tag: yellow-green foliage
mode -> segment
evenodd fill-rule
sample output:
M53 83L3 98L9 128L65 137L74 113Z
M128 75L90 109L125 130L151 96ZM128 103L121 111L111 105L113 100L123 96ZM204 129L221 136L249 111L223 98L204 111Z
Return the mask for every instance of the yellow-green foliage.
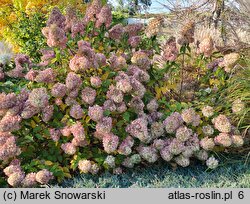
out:
M55 5L64 10L68 5L76 7L78 11L84 13L86 8L86 4L84 4L82 0L68 0L70 1L62 0L0 0L0 38L5 40L12 44L15 52L19 52L25 50L24 45L20 43L20 39L18 39L16 33L21 25L23 27L27 26L27 29L29 29L29 25L23 21L31 21L31 25L36 23L34 21L41 23L40 27L37 25L34 29L38 29L39 33L43 25L42 19L37 19L37 16L44 18L51 10ZM34 35L36 34L34 31Z
M54 177L59 183L65 178L69 178L76 172L97 174L98 171L108 170L119 174L123 168L133 168L136 164L153 163L159 160L186 167L195 159L201 160L211 169L218 167L218 161L212 153L241 149L244 143L243 135L237 130L235 121L230 121L232 115L228 111L228 104L222 104L221 92L225 91L233 73L227 70L235 68L239 55L234 53L235 60L211 51L211 44L203 43L198 53L189 46L194 43L192 32L192 23L183 29L181 39L171 38L160 48L154 35L147 38L142 24L118 25L112 21L111 9L99 1L95 0L88 9L83 19L76 15L72 9L68 11L66 20L58 8L54 8L42 31L46 45L41 58L37 63L32 63L28 55L18 54L13 63L1 63L0 72L0 150L1 186L9 185L14 186L34 186L47 183ZM33 54L39 56L37 49Z

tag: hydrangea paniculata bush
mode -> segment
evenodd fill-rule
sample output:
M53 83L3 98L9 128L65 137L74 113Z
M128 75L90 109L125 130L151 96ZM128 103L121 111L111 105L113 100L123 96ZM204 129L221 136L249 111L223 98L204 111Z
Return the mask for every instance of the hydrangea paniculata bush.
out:
M37 64L32 64L28 56L21 54L15 56L15 68L7 72L5 76L17 78L25 81L26 85L24 89L18 92L0 92L0 166L3 170L8 184L15 187L30 187L47 184L53 179L60 181L64 178L70 178L72 173L77 170L83 173L90 173L95 174L104 169L112 170L115 174L120 174L124 168L132 168L139 163L154 163L159 160L167 162L175 163L182 167L189 167L191 159L199 159L211 169L218 167L218 161L213 157L212 153L216 148L222 150L241 147L244 143L244 138L238 133L233 132L233 125L229 117L223 114L217 114L212 106L205 105L201 108L190 107L186 106L170 111L159 94L156 84L164 79L165 75L155 74L154 55L159 55L167 63L177 63L179 53L175 38L169 39L161 52L154 53L152 44L159 46L154 39L148 37L144 43L145 34L143 32L144 24L132 24L125 26L121 24L112 25L111 8L107 5L102 5L100 0L94 0L87 9L84 18L77 17L74 11L69 8L65 17L57 7L53 9L45 27L42 32L47 41L48 47L42 53L41 62ZM193 36L194 24L190 23L187 27L182 30L182 37L178 42L184 46L189 43L193 43ZM206 56L211 54L212 45L210 40L200 45L200 52ZM233 112L237 112L245 108L239 100L233 104ZM232 63L226 56L222 65L229 68Z

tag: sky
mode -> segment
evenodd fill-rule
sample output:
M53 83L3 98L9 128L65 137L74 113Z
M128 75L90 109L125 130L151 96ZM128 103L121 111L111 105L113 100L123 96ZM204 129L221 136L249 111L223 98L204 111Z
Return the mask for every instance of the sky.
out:
M151 13L160 13L165 12L168 10L165 8L160 4L157 2L165 3L166 5L166 1L164 0L156 0L158 1L152 0L152 4L149 9L148 12ZM114 6L118 5L117 0L109 0L110 3Z

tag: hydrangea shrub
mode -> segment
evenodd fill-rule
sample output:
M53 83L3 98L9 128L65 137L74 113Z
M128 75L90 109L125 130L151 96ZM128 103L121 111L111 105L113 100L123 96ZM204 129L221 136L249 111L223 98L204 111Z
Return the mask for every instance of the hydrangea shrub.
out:
M179 52L175 38L168 39L161 52L155 37L145 34L143 24L135 24L125 25L112 23L111 8L107 5L102 5L99 0L94 0L87 9L84 18L79 18L72 9L68 9L65 17L57 7L53 9L42 32L47 42L48 47L42 51L41 63L33 64L27 55L19 54L15 55L15 66L10 70L1 69L2 81L13 78L24 82L26 88L0 93L0 163L2 182L5 178L10 186L19 187L30 187L47 184L54 179L60 182L63 178L69 178L76 172L96 174L105 170L109 170L116 174L121 174L124 168L132 168L136 165L163 161L177 164L182 167L187 167L195 159L199 160L205 164L211 169L215 169L218 165L218 161L213 155L214 151L223 151L233 148L240 148L244 143L244 138L231 122L229 117L221 113L217 113L213 107L205 104L202 108L197 108L191 103L172 101L167 102L167 92L158 86L168 80L166 68L158 67L155 59L161 59L167 68L175 70L180 64L179 58L190 48L189 44L194 42L193 35L194 24L190 23L182 30L182 38L177 40L181 47ZM211 41L207 38L200 46L198 54L205 57L205 61L209 61L208 57L212 54ZM228 72L234 62L230 57L225 56L222 61L221 68L225 67L224 74ZM234 103L233 112L244 107L240 102ZM211 69L206 69L207 73L211 73ZM181 82L181 89L186 85Z

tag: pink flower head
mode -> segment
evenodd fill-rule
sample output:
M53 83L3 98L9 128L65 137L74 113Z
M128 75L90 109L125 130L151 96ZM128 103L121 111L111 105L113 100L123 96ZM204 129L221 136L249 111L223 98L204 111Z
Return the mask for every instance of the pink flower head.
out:
M150 59L149 59L147 54L146 53L141 51L137 51L136 53L135 51L131 59L131 61L132 63L137 65L138 66L143 69L149 69L150 67L150 63L151 65Z
M137 138L141 141L145 143L148 143L151 139L150 135L149 134L147 125L148 125L147 121L146 120L142 118L138 118L130 123L126 128L126 132L130 134L132 136Z
M53 69L49 68L42 71L39 71L38 74L35 79L36 82L51 83L53 83L55 81L56 75L56 74Z
M162 139L156 139L152 142L154 143L152 144L154 148L160 151L162 149L163 149L166 144L166 142Z
M129 103L130 104L128 104L130 108L133 108L136 113L138 113L142 112L145 106L143 102L140 97L136 97L138 96L134 97L133 97Z
M141 37L139 36L133 36L129 38L128 41L129 45L133 48L135 48L139 45L141 41Z
M15 66L16 64L15 68L5 73L5 74L9 76L9 77L18 78L24 77L26 72L30 69L31 65L31 62L28 56L24 54L17 54L15 58Z
M152 99L147 105L147 110L150 112L158 111L157 110L159 106L159 105L156 99Z
M181 114L182 118L187 124L192 123L193 126L197 126L199 124L200 120L200 118L198 114L196 114L195 110L191 108L183 110Z
M182 155L179 155L179 156L175 158L175 162L180 166L185 167L189 166L190 163L190 159Z
M110 132L112 128L112 118L110 117L103 117L96 125L96 131L100 133L110 133Z
M76 147L71 143L66 143L61 145L61 149L67 154L70 155L74 155L76 152Z
M66 85L61 83L57 83L52 87L51 94L51 95L57 98L63 98L65 96L66 92Z
M87 104L92 105L94 103L96 96L96 91L93 89L89 87L87 87L83 89L82 92L82 101Z
M99 0L93 0L93 2L89 5L91 6L87 7L85 14L85 16L83 20L85 24L87 24L91 21L95 21L97 19L95 18L98 13L100 13L102 6L101 1Z
M158 138L164 135L165 132L163 123L161 122L152 122L150 130L151 136L154 138Z
M43 28L42 31L43 35L47 38L47 43L49 47L59 47L63 49L66 48L66 44L68 39L67 38L64 30L56 25L57 24L53 24L48 27Z
M188 139L189 140L185 142L185 146L192 150L194 152L199 150L200 148L200 141L197 135L198 134L193 134L193 135L192 137Z
M122 56L120 56L112 55L109 60L110 62L111 69L112 68L116 70L120 70L127 67L126 59Z
M115 101L110 100L106 100L103 105L103 109L106 110L110 111L111 112L117 111L116 110L116 106L114 102Z
M125 32L128 33L129 37L136 36L137 36L140 31L142 31L143 27L143 24L141 23L137 23L135 24L130 24L125 27Z
M211 56L214 48L214 43L211 37L208 37L204 39L200 42L198 50L198 54L202 53L202 55L203 53L205 57L207 57Z
M132 148L134 144L134 140L131 136L127 136L122 142L119 147L118 150L119 154L126 155L126 156L132 153L132 149L130 148Z
M70 110L70 116L76 119L78 119L82 118L84 114L83 115L83 110L80 105L73 105Z
M82 40L78 41L77 43L79 50L84 50L86 47L91 48L91 44L89 42Z
M66 78L66 86L69 91L79 88L82 84L82 80L81 79L78 75L73 72L69 72Z
M63 29L64 29L65 25L65 20L66 20L65 16L61 13L58 7L54 7L51 12L48 20L46 23L47 27L48 26L55 24L59 27Z
M79 170L83 173L87 173L90 172L92 164L91 165L91 161L87 160L81 160L78 162L78 166Z
M111 133L106 134L103 138L103 143L104 151L108 153L108 154L112 153L117 149L119 141L119 137Z
M91 67L91 63L89 61L86 57L83 57L75 55L70 61L70 62L69 66L71 70L75 72L79 72L89 69Z
M141 147L137 148L138 152L143 159L150 163L153 163L157 161L159 157L158 153L157 155L157 151L154 147L150 146L139 146Z
M121 103L123 100L123 95L122 91L119 90L113 85L112 84L109 88L109 89L106 95L108 99L109 99L115 102L116 103Z
M106 58L104 54L100 53L96 53L95 58L95 59L100 67L107 65L106 64Z
M12 164L12 161L11 164L5 168L4 167L3 171L5 174L5 175L9 177L11 174L16 173L22 172L22 170L20 164L21 163L16 164Z
M183 121L180 114L177 112L175 112L173 113L164 120L163 123L165 127L167 133L174 133L183 123Z
M134 65L130 65L128 68L128 72L127 70L128 75L132 76L132 77L141 82L145 82L149 81L150 77L146 71L140 69L138 66Z
M76 22L73 22L71 27L71 31L72 35L71 33L72 38L74 38L78 35L76 34L84 35L85 31L85 26L83 22L79 21L74 21Z
M173 158L173 155L170 151L170 150L169 146L167 146L163 147L160 151L160 154L163 159L168 162Z
M89 117L96 122L97 122L102 119L104 115L103 114L104 110L103 112L103 108L98 105L93 105L95 106L90 107L92 106L89 107L88 112Z
M72 134L73 134L74 137L80 140L84 140L85 138L85 131L82 124L81 124L78 120L76 124L75 122L74 126L73 124L70 129Z
M116 104L116 111L119 113L124 113L127 109L126 103L125 102L121 102L123 103Z
M94 175L98 173L100 169L101 168L97 165L99 164L93 163L89 172Z
M22 181L22 186L26 188L30 188L36 186L37 184L36 177L36 173L31 172L33 173L28 173Z
M81 88L77 88L73 90L68 90L67 94L68 96L69 97L73 99L76 99L77 98L79 94L79 89Z
M49 105L47 106L43 109L42 110L42 119L44 122L48 122L53 116L54 112L54 106L53 105Z
M0 146L0 160L3 160L4 161L16 156L20 154L21 152L20 148L17 147L16 142L16 138L13 136L6 138L5 141L0 142L1 143L5 143Z
M196 158L202 161L206 161L208 158L208 154L206 150L201 149L201 150L195 152L195 156L198 157Z
M31 105L38 108L42 108L46 107L49 103L49 96L48 96L46 88L36 88L34 89L33 89L29 96L29 99L28 99Z
M36 78L39 72L36 70L30 69L32 70L29 70L25 76L25 80L26 79L30 81L35 81Z
M117 40L121 39L122 36L124 32L124 29L122 24L117 24L111 28L108 32L109 32L109 38L114 39L112 40Z
M168 61L172 61L176 60L176 59L178 55L178 50L176 45L176 41L174 37L171 37L162 48L162 54L161 54L163 58L163 60Z
M72 26L75 21L77 21L77 18L76 9L73 7L70 6L66 8L66 12L65 19L66 17L65 24L65 31L70 31Z
M107 29L109 28L112 22L112 17L111 8L107 5L106 5L102 7L100 13L97 13L96 16L97 20L95 26L98 28L100 28L102 24L103 25L104 24Z
M213 135L214 131L215 130L211 127L213 126L208 125L207 126L203 126L202 129L202 133L203 131L204 135L211 136L209 135Z
M134 166L134 165L129 157L127 157L127 159L126 157L122 163L123 166L127 168L133 168Z
M28 119L32 117L40 112L40 108L35 107L31 105L30 101L26 101L24 105L24 107L21 113L21 117L24 119Z
M18 114L17 116L5 115L0 121L0 131L3 132L10 132L18 130L21 128L20 125L20 121L21 123L22 119Z
M76 100L76 99L71 97L67 97L65 100L65 104L69 106L75 105L79 105L79 104Z
M49 131L50 133L51 139L56 142L59 141L61 134L60 130L53 128L52 127Z
M16 68L21 67L27 65L28 65L29 68L31 64L32 64L28 55L22 54L18 54L15 56L15 60Z
M242 136L240 135L232 135L231 137L233 145L236 147L240 147L243 146L244 142L244 140Z
M184 143L175 138L176 139L173 139L169 146L169 150L173 155L177 155L181 153L184 149Z
M179 127L176 131L176 138L181 141L184 142L188 140L192 135L193 133L192 129L190 129L185 126L183 126Z
M214 111L212 107L210 106L206 106L202 108L202 114L206 117L211 117L214 113Z
M102 81L100 77L96 76L91 76L90 79L91 86L95 87L96 88L100 87L102 85Z
M136 79L134 77L130 77L130 83L132 87L132 95L135 96L139 96L137 97L142 98L144 95L146 91L146 89L144 85Z
M44 169L39 171L36 173L36 181L40 183L41 184L48 184L50 180L54 178L53 175L54 174L46 169Z
M117 80L116 87L116 88L124 93L129 93L132 89L132 85L131 87L130 80L128 79L123 79L118 81Z
M82 139L84 140L77 138L73 138L72 140L72 144L76 147L84 147L88 145L88 143L86 139Z
M69 137L71 134L71 127L67 126L63 127L65 128L60 129L61 134L66 137Z
M22 103L26 102L29 96L29 91L25 88L23 88L20 92L17 97L17 102L22 102Z
M213 119L212 121L214 125L215 128L221 132L225 133L229 133L231 130L231 124L228 118L224 115L220 114L220 115Z
M13 93L5 94L7 93L0 93L0 109L8 109L14 107L17 101L17 98L15 94Z
M14 187L18 187L21 183L25 177L25 173L23 172L18 172L11 174L7 180L8 184Z
M202 139L201 138L200 145L204 150L212 150L214 148L215 144L213 138L210 138L206 137Z
M48 50L44 49L40 51L42 54L41 61L38 65L42 66L46 66L52 61L50 60L56 57L55 55L55 52L52 50Z
M220 133L219 135L214 138L214 142L219 145L226 147L228 147L232 145L232 140L229 134L227 133Z

